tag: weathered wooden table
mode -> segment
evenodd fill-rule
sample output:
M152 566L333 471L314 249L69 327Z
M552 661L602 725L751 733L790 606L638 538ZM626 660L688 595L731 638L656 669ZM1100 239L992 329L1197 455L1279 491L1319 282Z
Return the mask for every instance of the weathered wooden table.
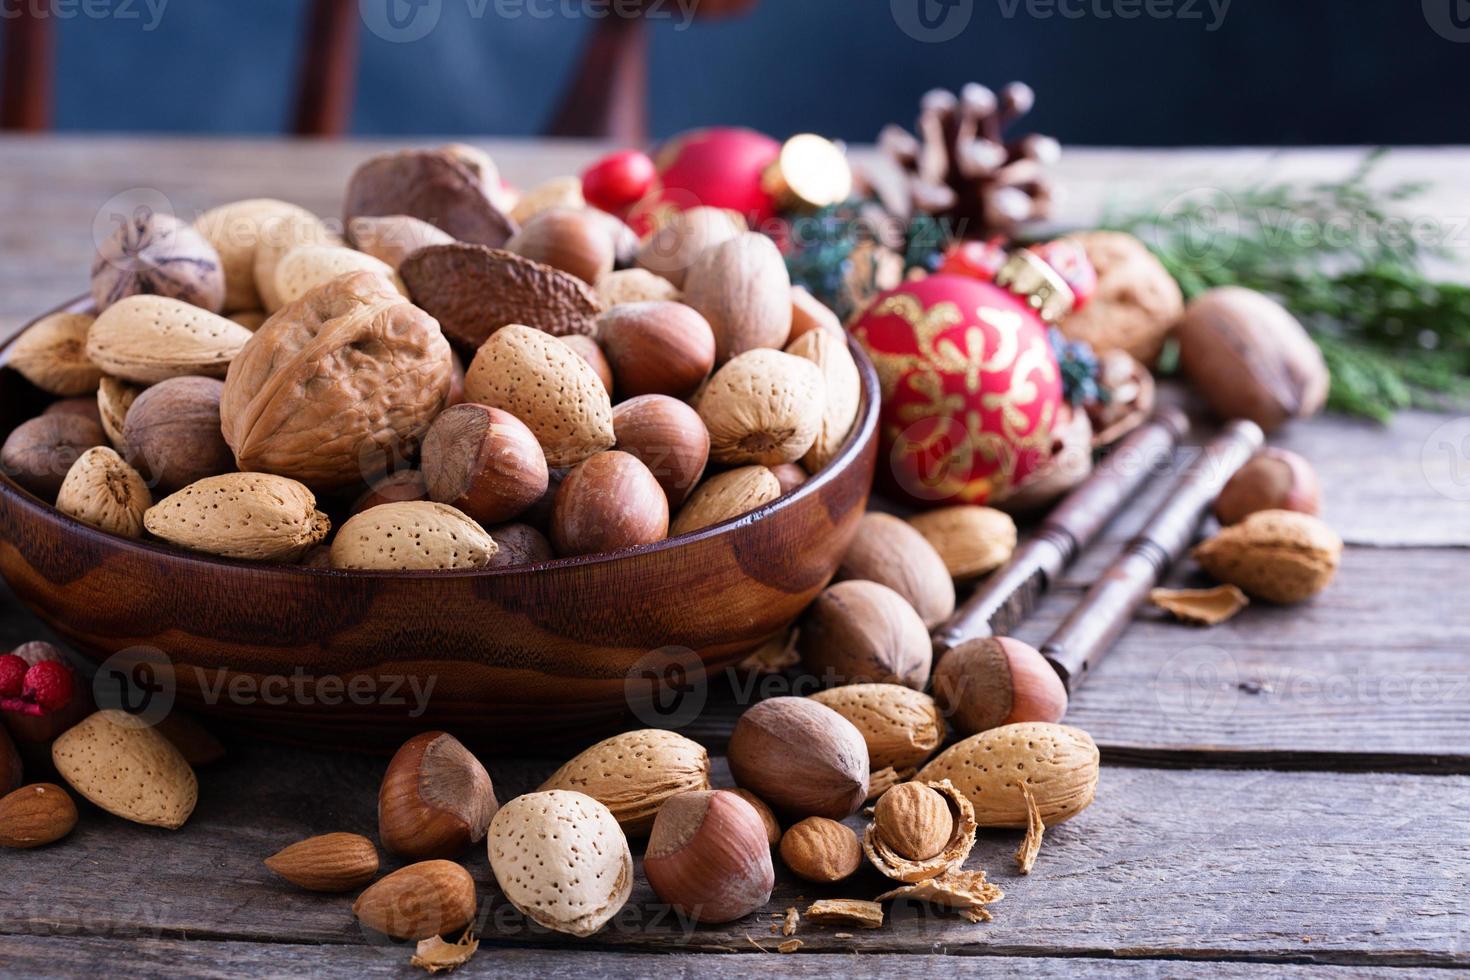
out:
M1093 733L1106 763L1094 807L1049 833L1034 874L1018 877L1011 859L1019 834L985 833L972 859L1007 891L989 925L901 907L878 932L801 927L799 953L778 956L766 913L723 927L688 929L659 906L641 877L629 906L599 935L577 942L530 925L499 897L481 849L467 864L482 888L481 949L466 975L532 970L546 977L596 975L932 974L977 962L936 959L936 953L988 958L982 969L1041 976L1229 974L1365 974L1470 967L1470 485L1464 433L1440 429L1451 417L1405 412L1389 427L1330 417L1295 426L1278 441L1313 460L1326 486L1325 516L1349 542L1339 577L1325 595L1297 610L1254 606L1226 626L1201 631L1143 613L1074 702L1068 721ZM375 796L384 761L231 739L229 759L201 773L200 807L180 833L139 828L89 808L68 842L35 852L0 852L0 975L407 975L408 949L373 941L354 923L347 898L306 895L276 881L260 861L285 843L328 830L375 831ZM277 195L333 215L348 171L375 146L71 139L0 140L0 328L8 333L32 314L80 292L92 248L91 221L113 193L133 187L159 188L182 214L234 198ZM1172 188L1226 186L1259 174L1325 179L1347 173L1356 153L1073 151L1062 168L1070 221L1085 225L1105 202ZM1384 174L1443 181L1424 211L1447 222L1470 213L1470 151L1406 151L1391 158ZM1073 570L1020 635L1039 643L1151 507L1142 501ZM490 145L510 179L525 182L576 168L594 147ZM768 912L819 897L872 897L883 884L873 874L825 891L782 876ZM561 759L490 763L501 799L533 788ZM8 593L0 597L0 650L47 633ZM690 728L719 755L734 711L717 706Z

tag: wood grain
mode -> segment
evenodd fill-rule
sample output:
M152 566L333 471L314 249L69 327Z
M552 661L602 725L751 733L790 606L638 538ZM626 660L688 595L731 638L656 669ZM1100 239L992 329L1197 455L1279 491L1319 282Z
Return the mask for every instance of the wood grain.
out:
M884 928L840 939L830 927L802 927L804 952L937 950L982 955L1155 957L1428 966L1470 966L1461 938L1470 927L1470 911L1454 883L1470 875L1470 851L1444 844L1470 835L1469 778L1379 774L1176 771L1111 767L1104 771L1096 803L1075 820L1049 831L1035 872L1020 878L1011 862L1020 833L986 832L972 857L1007 893L990 924L977 925L921 907L894 907ZM75 834L63 845L38 852L0 852L0 879L9 883L0 912L0 934L361 945L375 941L351 919L349 897L302 893L276 880L259 862L282 845L311 834L344 830L373 834L381 760L270 747L236 740L229 761L201 773L200 805L186 828L172 835L124 823L88 807ZM886 885L867 868L846 884L823 888L794 881L782 870L768 910L727 926L690 926L657 902L639 870L631 904L579 949L679 952L753 952L746 937L769 945L772 914L820 897L873 897ZM482 897L479 933L493 945L545 947L565 941L529 923L498 896L481 846L466 857ZM490 762L499 798L534 789L557 763ZM715 766L716 785L730 785L723 761Z

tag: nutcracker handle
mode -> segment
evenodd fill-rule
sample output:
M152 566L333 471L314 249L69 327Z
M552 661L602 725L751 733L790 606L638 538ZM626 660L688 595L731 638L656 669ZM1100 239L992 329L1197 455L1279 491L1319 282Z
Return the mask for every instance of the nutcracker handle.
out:
M936 657L968 640L1008 633L1031 612L1040 596L1082 550L1091 543L1123 505L1157 469L1189 428L1189 420L1180 410L1171 407L1162 409L1109 453L1089 477L1057 506L1004 566L993 573L971 597L933 636Z
M1144 531L1130 542L1040 649L1072 693L1106 654L1131 621L1134 612L1192 540L1202 518L1230 477L1259 449L1265 439L1261 430L1254 422L1239 420L1229 423L1189 467L1148 522Z

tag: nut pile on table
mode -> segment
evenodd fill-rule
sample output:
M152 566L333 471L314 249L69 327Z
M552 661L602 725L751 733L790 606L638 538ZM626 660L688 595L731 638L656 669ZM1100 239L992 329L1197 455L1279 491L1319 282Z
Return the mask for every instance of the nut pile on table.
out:
M231 558L359 569L474 569L619 550L720 523L771 501L830 462L857 420L859 374L836 317L792 285L777 245L728 212L702 207L677 215L641 242L619 219L584 204L577 180L554 180L513 201L488 157L470 147L386 154L362 164L349 183L342 234L300 207L273 200L240 201L206 212L191 225L163 213L135 213L101 248L91 276L96 312L52 314L16 340L8 364L57 400L5 440L0 465L26 489L80 520L115 534L156 539ZM327 511L348 515L335 529Z

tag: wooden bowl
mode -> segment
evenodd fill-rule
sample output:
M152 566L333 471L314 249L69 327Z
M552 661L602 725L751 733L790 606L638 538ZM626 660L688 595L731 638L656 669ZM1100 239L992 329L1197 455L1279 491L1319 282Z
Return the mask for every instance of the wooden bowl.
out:
M134 649L172 669L154 670L153 695L276 738L348 747L390 750L414 733L442 727L492 752L524 752L528 735L548 744L577 742L622 727L683 724L699 706L705 685L753 649L786 628L832 576L866 506L875 466L879 382L867 356L853 343L862 378L863 404L854 431L833 463L789 494L733 521L640 548L513 568L464 572L373 572L324 570L221 559L106 534L77 522L0 475L0 572L26 605L95 662ZM4 364L9 345L0 348L0 439L50 400Z

